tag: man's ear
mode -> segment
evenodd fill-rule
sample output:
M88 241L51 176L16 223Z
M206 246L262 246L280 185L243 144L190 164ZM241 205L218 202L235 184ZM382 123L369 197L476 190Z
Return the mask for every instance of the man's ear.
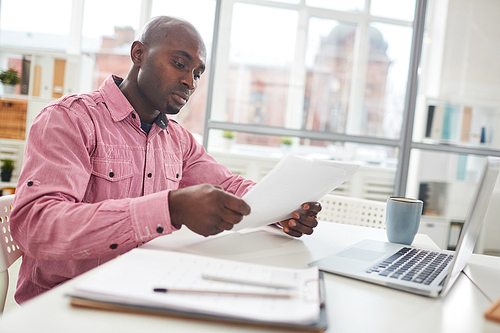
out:
M135 66L140 67L143 60L144 55L146 46L139 41L134 41L131 47L131 59Z

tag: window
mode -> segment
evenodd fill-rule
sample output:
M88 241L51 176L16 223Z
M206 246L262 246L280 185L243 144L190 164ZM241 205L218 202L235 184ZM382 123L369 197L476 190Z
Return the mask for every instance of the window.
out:
M302 121L302 128L324 132L347 133L348 113L353 74L354 45L357 28L356 24L312 17L309 22L306 56L306 85L304 97L304 115Z
M140 7L141 3L140 0L112 0L108 1L94 0L85 0L84 6L82 32L82 41L81 48L83 53L87 55L90 63L93 63L92 82L91 90L97 89L109 75L114 74L121 77L125 77L131 65L130 58L130 47L140 26L139 17Z
M72 2L65 0L1 0L0 23L0 46L27 49L47 50L56 51L66 51L68 44L68 40L71 23L71 16Z
M265 154L280 154L282 137L292 137L291 152L307 155L319 154L325 158L355 160L362 163L393 167L399 156L398 149L405 107L415 6L415 0L406 1L398 7L399 17L388 10L386 15L380 12L384 6L391 6L391 2L377 1L375 6L366 7L365 1L331 1L309 0L295 4L283 5L272 1L223 1L221 12L221 23L230 28L219 32L213 103L209 107L209 130L231 130L236 133L232 150L257 150ZM217 151L224 141L214 132L204 138L209 151ZM353 144L372 148L371 154L359 154L360 148L352 149ZM257 17L260 24L254 25Z

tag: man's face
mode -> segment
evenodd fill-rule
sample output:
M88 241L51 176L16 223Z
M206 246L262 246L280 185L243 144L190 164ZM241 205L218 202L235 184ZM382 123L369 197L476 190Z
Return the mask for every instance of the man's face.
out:
M171 114L177 114L180 110L187 102L189 98L196 88L199 80L205 69L206 52L203 42L191 32L183 27L177 27L170 32L168 36L146 48L145 54L146 58L141 65L138 76L138 86L143 96L151 107L152 111L157 110L162 113Z

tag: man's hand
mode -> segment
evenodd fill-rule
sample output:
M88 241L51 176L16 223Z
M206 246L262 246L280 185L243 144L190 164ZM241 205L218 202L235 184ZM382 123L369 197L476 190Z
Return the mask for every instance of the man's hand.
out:
M202 184L181 189L171 191L169 195L169 203L171 222L173 226L180 228L182 224L186 225L192 231L204 236L214 235L226 230L232 229L234 225L242 220L243 216L250 214L250 207L241 199L225 191L218 187L207 184Z
M322 208L320 202L310 202L302 204L301 208L303 212L296 211L292 213L292 218L290 219L279 222L279 224L283 227L283 231L288 234L295 237L299 237L305 234L309 235L313 233L313 228L315 228L318 224L316 217Z

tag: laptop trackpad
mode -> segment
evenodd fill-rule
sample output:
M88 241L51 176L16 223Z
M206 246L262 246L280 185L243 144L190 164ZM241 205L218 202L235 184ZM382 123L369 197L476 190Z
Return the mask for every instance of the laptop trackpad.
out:
M358 248L350 248L340 253L336 256L347 258L360 260L367 261L373 261L379 258L380 258L386 254L386 252L382 252L362 249Z

